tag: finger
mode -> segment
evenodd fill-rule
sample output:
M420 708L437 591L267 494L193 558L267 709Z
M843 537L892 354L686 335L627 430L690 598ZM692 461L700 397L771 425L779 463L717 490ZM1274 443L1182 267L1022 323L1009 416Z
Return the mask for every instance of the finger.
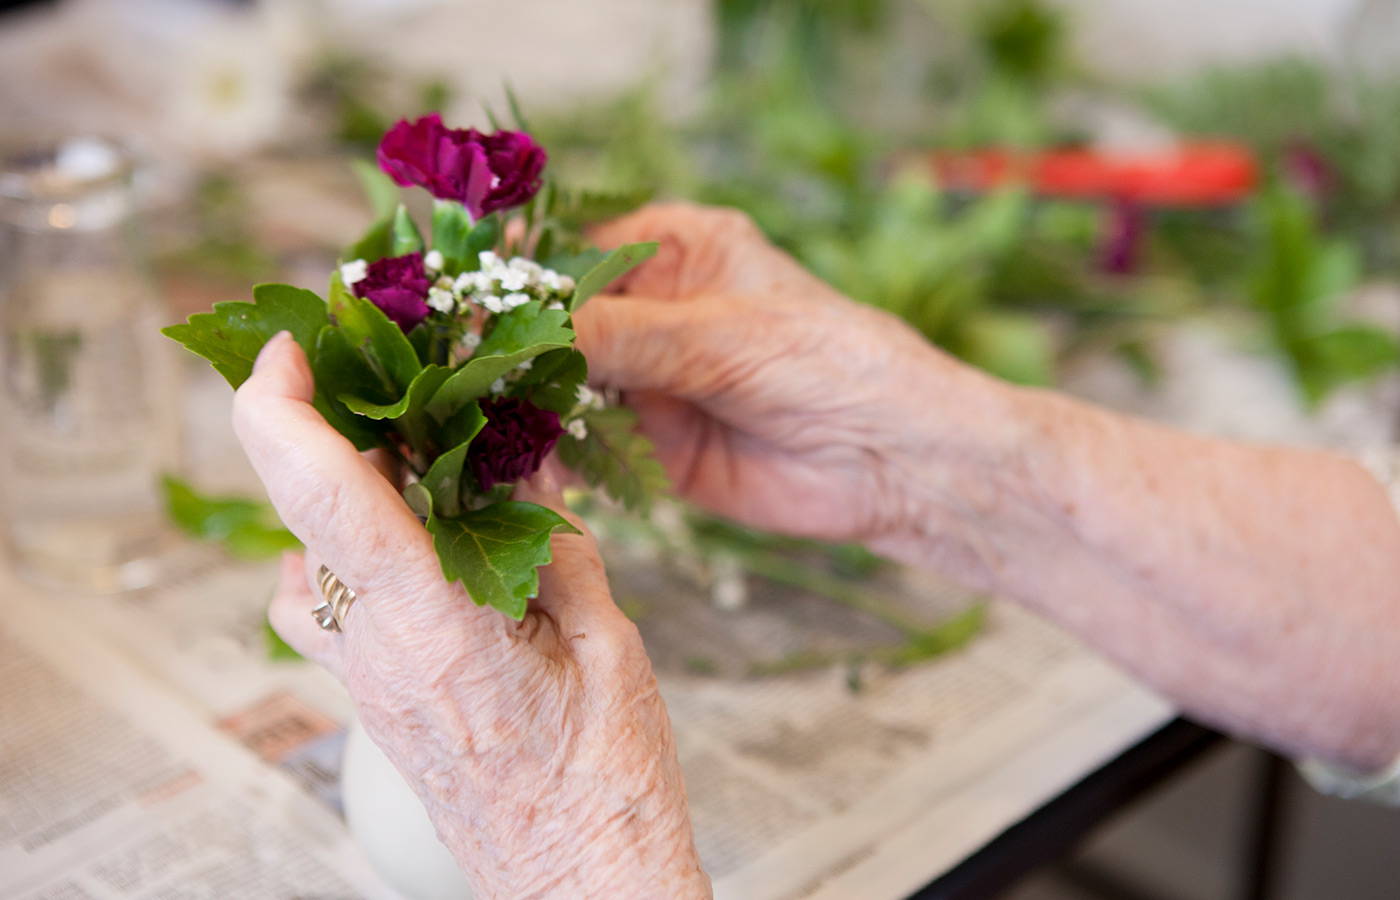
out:
M415 618L455 615L464 606L461 588L447 585L442 578L430 537L390 483L349 442L330 427L311 405L315 385L304 354L289 335L278 335L262 349L253 373L235 394L234 428L282 521L309 548L313 549L367 607L382 607L387 619L402 622Z
M714 368L705 359L732 359L741 343L718 347L719 353L711 352L724 332L733 332L720 321L723 310L711 309L712 304L668 303L631 295L623 297L598 296L576 314L573 324L577 335L577 347L588 357L590 381L622 390L655 390L689 396L699 388L699 384ZM715 336L716 324L721 335Z
M335 635L320 628L311 612L322 600L306 581L302 553L286 553L282 556L279 583L268 612L268 619L275 632L290 646L304 657L322 666L339 679L342 672L341 649Z

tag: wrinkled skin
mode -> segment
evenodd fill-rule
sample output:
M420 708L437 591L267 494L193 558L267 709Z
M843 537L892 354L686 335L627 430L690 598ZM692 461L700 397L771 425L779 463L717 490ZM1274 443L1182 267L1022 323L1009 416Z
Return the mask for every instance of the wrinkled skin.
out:
M606 247L637 241L660 241L658 255L583 307L576 320L580 346L589 358L590 380L623 390L682 495L708 509L762 529L829 540L863 542L909 562L928 563L927 533L941 534L935 554L964 559L979 553L966 545L976 513L963 500L934 509L925 499L948 492L949 460L987 465L987 490L997 491L1000 458L987 449L1010 444L1015 436L1009 398L1001 385L930 347L922 337L899 318L857 303L820 281L766 241L748 218L735 211L680 204L651 206L594 230L592 237ZM928 440L937 434L936 455Z
M235 396L236 431L285 524L310 548L306 560L289 557L269 616L277 630L298 651L328 668L346 684L368 734L417 790L442 838L461 865L479 899L709 897L709 885L696 856L671 727L637 631L613 604L594 540L589 534L553 537L554 563L542 571L540 597L519 624L471 602L459 584L445 584L429 536L380 470L327 425L310 405L314 385L303 352L287 335L279 335L264 348L255 371ZM320 632L309 613L319 600L310 580L322 561L359 595L338 636ZM542 473L516 495L564 511L550 476Z

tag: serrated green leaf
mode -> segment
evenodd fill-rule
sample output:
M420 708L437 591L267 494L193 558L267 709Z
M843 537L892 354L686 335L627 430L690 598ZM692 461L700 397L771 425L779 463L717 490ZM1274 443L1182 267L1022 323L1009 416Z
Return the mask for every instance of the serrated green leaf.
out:
M390 219L401 202L401 192L398 185L374 163L361 159L352 160L352 165L360 181L367 199L377 219Z
M577 529L557 513L542 506L511 501L497 503L450 518L437 516L430 491L421 484L413 484L404 493L405 498L416 513L427 517L427 529L432 535L443 573L447 581L461 581L475 604L489 606L516 620L522 619L528 607L528 601L538 594L539 578L537 568L552 562L550 539L555 530L578 534Z
M283 284L264 284L253 288L254 302L230 301L215 304L212 312L192 315L187 322L162 329L162 333L204 358L236 389L251 375L253 361L264 344L279 331L288 330L310 358L321 329L329 322L326 303L313 292Z
M601 262L579 279L573 295L568 302L568 308L571 313L577 310L593 296L600 292L619 277L656 254L659 246L656 242L626 244L613 251Z
M572 346L576 334L564 324L570 319L565 311L543 309L540 301L533 301L498 317L492 334L480 345L474 356L450 377L429 404L428 411L439 421L444 421L467 403L485 395L492 383L526 360L534 358L549 351Z
M393 218L392 213L374 222L360 239L345 250L343 259L347 261L361 259L371 263L393 255L392 251L393 239L392 235L393 225Z
M384 387L396 398L400 397L422 368L417 352L399 327L371 302L357 297L343 286L340 275L337 271L332 275L329 302L330 313L352 347L364 354L371 367L384 383Z
M161 482L167 514L172 522L186 534L198 540L220 542L231 555L241 559L264 559L276 556L284 551L301 547L300 542L283 526L270 505L240 497L215 497L200 494L187 483L172 476L164 476Z
M394 211L391 228L390 256L397 257L416 252L422 252L424 248L424 241L418 228L407 211L406 207L401 204Z
M603 488L608 494L631 510L647 513L655 496L670 492L670 483L664 469L652 454L654 446L650 440L635 431L636 415L626 408L613 407L602 410L589 410L582 417L587 429L587 436L581 441L569 434L562 436L556 446L560 460L568 467L579 472L590 486Z

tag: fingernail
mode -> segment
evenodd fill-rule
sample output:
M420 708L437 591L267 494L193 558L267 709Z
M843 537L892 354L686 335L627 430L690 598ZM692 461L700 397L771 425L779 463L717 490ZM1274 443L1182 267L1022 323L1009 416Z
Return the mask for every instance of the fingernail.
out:
M252 370L255 374L265 364L265 360L275 353L280 346L292 338L290 331L283 330L277 333L265 343L255 359Z

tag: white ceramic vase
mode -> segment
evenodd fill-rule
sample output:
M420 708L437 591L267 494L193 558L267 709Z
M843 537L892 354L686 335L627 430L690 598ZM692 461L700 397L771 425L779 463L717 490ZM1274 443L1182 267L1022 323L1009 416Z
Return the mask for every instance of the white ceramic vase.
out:
M439 840L421 801L379 748L371 741L357 719L352 722L347 735L341 777L342 799L348 826L367 858L381 877L410 900L471 900L472 895L465 878L448 850Z

